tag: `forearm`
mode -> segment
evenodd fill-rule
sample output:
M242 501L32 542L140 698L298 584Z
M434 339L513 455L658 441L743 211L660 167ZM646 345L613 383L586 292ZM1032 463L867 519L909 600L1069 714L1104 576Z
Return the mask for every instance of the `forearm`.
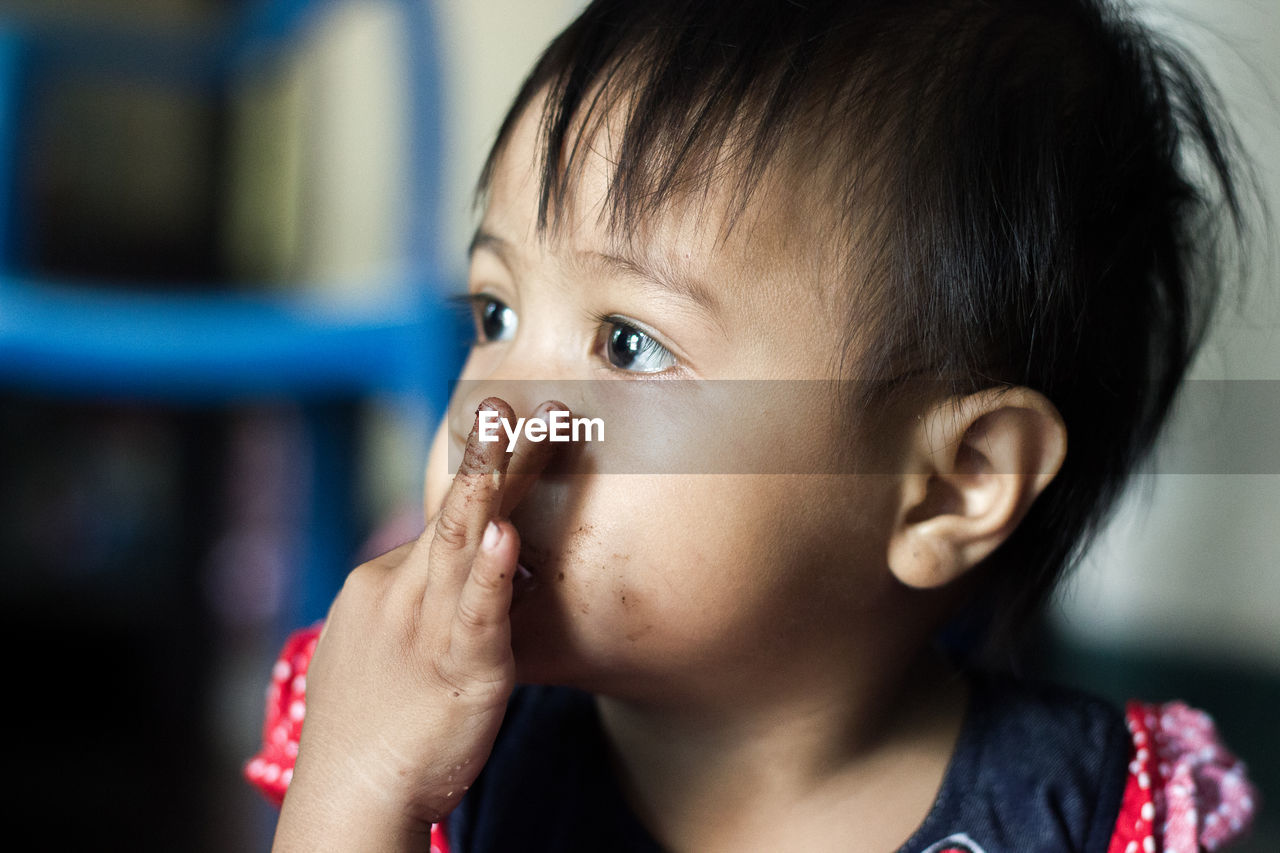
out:
M414 851L422 853L430 849L430 825L411 818L404 808L371 801L342 800L319 791L291 787L282 808L272 849L274 853L322 853L327 850L336 853L390 853L394 851Z

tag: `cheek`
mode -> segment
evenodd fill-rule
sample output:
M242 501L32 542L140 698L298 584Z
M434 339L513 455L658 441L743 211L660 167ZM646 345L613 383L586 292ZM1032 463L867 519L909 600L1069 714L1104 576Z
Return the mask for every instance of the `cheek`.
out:
M556 610L567 620L563 626L573 635L574 645L608 656L609 649L634 643L644 636L648 643L670 633L680 634L690 612L706 604L688 600L692 592L704 593L700 578L722 572L717 564L726 549L711 529L716 521L705 514L708 492L689 481L709 478L609 474L539 483L513 515L524 544L552 591Z
M512 517L524 540L545 560L543 586L512 614L513 642L522 680L557 682L617 695L661 685L689 688L753 670L765 659L781 665L859 623L856 613L882 611L889 573L883 569L884 503L877 478L784 475L607 475L539 484Z
M586 629L598 633L592 641L624 649L643 640L647 653L716 660L756 645L771 631L826 610L836 613L857 605L857 598L870 584L849 583L862 573L872 574L878 562L872 530L854 531L843 523L850 505L833 494L839 478L762 475L731 477L709 475L680 477L604 478L604 486L582 508L590 539L572 544L571 567L580 613L587 606L593 617Z

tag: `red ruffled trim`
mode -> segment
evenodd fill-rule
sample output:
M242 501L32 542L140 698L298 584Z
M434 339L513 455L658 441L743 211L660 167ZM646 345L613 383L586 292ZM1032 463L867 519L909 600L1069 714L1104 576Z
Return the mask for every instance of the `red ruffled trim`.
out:
M278 807L282 803L293 774L305 711L306 674L322 628L317 625L293 633L288 639L272 671L271 682L267 689L262 749L244 766L245 777ZM431 853L450 853L442 824L435 824L431 833Z
M1122 805L1108 853L1195 853L1202 849L1213 851L1246 834L1252 822L1257 794L1245 775L1245 767L1220 741L1211 717L1182 703L1152 704L1129 702L1125 718L1132 737L1130 771Z

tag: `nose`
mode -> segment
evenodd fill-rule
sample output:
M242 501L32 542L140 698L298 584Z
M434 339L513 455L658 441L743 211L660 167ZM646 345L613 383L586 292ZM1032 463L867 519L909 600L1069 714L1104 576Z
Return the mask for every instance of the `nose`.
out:
M529 417L540 404L549 400L563 401L565 405L574 406L580 395L574 393L576 382L570 379L552 376L550 371L538 368L537 362L526 354L521 354L513 347L487 375L477 378L468 375L468 371L455 383L451 396L447 418L451 440L457 450L464 447L475 420L478 406L486 398L497 397L510 405L515 417Z

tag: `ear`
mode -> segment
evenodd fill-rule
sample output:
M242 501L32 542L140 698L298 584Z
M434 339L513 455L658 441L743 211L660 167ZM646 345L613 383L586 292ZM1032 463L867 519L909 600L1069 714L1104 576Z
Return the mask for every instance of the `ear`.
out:
M909 447L898 515L888 548L888 565L896 577L906 585L918 588L936 588L955 580L994 551L1011 534L1034 500L1055 477L1066 455L1066 428L1057 408L1042 395L1025 387L990 389L965 397L948 399L917 417Z

